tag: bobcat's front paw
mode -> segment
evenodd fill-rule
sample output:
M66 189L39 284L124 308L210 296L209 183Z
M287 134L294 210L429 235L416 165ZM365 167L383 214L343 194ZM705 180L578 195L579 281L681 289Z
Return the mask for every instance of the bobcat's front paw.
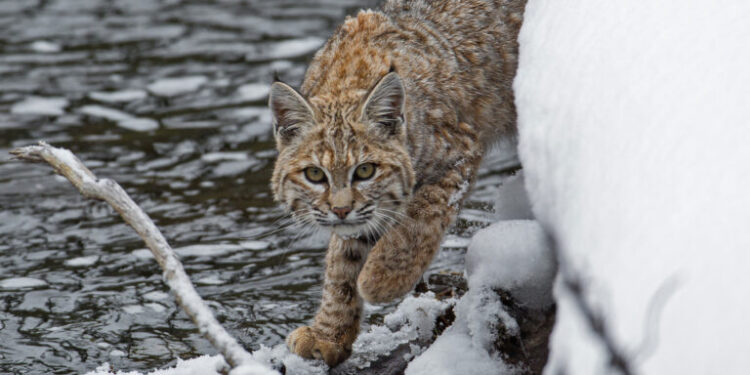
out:
M334 342L327 338L321 333L313 327L305 326L297 329L290 333L286 341L290 351L304 358L313 359L323 359L329 367L333 367L347 359L351 353L351 347Z

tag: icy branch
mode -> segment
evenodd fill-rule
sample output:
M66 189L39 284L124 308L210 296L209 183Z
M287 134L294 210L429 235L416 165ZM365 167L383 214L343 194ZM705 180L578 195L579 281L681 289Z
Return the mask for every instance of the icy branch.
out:
M277 372L267 369L256 361L217 321L208 307L198 294L174 252L153 222L115 181L108 179L98 179L70 150L53 147L43 142L35 146L26 146L10 151L17 159L30 162L45 162L51 165L55 171L69 180L84 197L103 200L110 204L144 241L163 271L163 278L175 296L178 303L196 325L201 332L223 356L228 364L235 370L231 373L254 374L277 374Z

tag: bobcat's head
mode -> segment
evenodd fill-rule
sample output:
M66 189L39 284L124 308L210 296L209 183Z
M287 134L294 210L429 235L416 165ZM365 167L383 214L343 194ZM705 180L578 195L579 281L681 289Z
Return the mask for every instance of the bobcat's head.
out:
M318 97L307 100L289 86L280 82L273 83L269 101L279 154L272 177L272 187L276 200L283 203L300 222L329 228L342 237L377 237L391 225L404 219L404 207L410 196L415 182L414 173L406 145L406 127L404 121L405 93L402 82L397 73L391 72L384 76L367 95L351 104L341 104L342 100Z

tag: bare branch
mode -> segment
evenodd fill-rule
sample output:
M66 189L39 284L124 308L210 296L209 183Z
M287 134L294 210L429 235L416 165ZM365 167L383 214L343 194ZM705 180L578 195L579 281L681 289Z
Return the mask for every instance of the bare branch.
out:
M208 307L198 294L174 252L153 222L115 181L108 179L98 179L73 153L66 149L52 147L44 142L40 142L35 146L28 146L15 149L10 152L16 159L31 162L45 162L51 165L57 173L67 178L85 197L102 200L110 204L144 241L153 254L163 271L163 279L174 294L178 303L196 325L201 332L223 356L228 364L233 368L243 367L244 373L276 373L263 367L219 324Z

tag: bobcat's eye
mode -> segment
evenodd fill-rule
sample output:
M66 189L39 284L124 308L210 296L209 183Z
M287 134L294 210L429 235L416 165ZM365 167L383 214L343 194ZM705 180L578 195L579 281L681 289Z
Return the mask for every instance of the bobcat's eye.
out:
M371 178L374 174L376 168L375 164L371 163L365 163L358 166L355 171L354 176L354 180L365 180Z
M320 183L325 182L326 176L322 169L321 169L317 167L309 167L304 170L305 177L311 182L316 183Z

